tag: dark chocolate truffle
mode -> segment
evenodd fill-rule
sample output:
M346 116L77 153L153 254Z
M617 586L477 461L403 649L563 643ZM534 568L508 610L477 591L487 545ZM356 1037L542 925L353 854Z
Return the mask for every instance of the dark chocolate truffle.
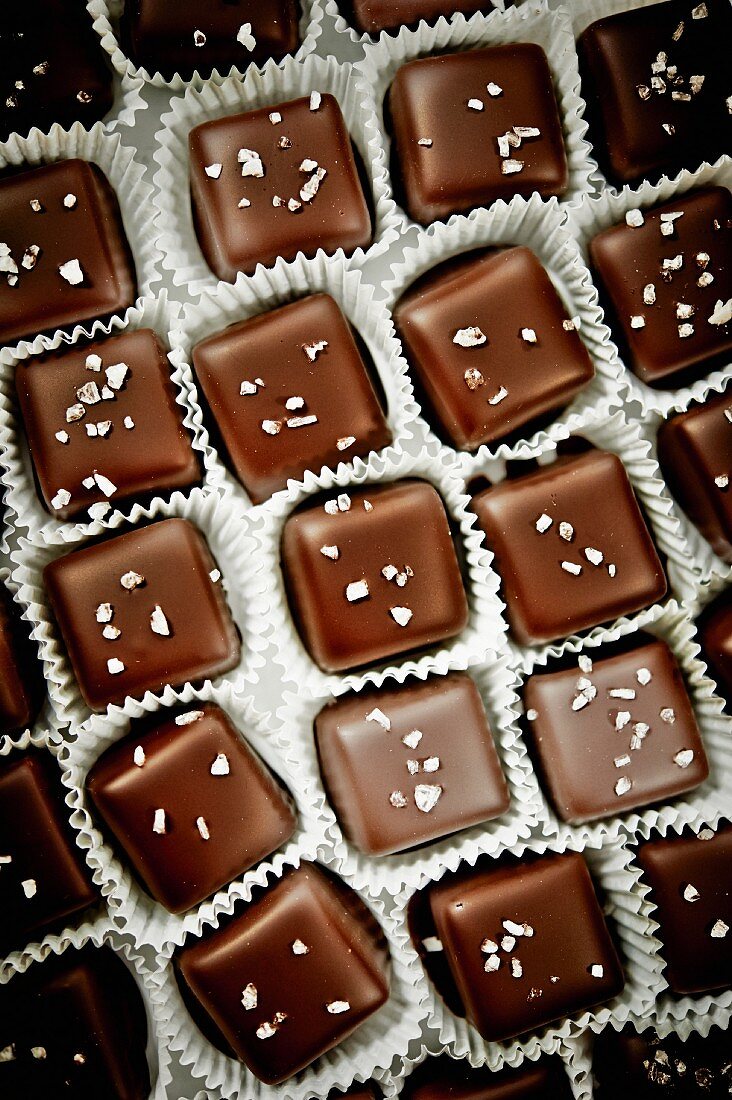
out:
M219 279L233 282L239 272L252 274L258 264L272 265L279 256L291 262L300 252L313 257L320 248L330 253L342 248L347 254L370 243L372 236L371 214L362 187L349 132L338 102L332 95L313 92L311 96L208 122L193 129L189 135L192 202L197 235L205 260Z
M562 194L568 186L568 170L560 117L547 58L540 46L530 43L519 43L413 60L399 68L387 96L394 141L394 172L405 209L414 220L424 224L519 194L527 196L536 191L545 197Z
M706 608L699 621L699 634L703 655L708 662L710 673L717 681L722 695L727 698L728 704L732 701L732 589L728 589Z
M714 1026L706 1037L694 1032L684 1041L674 1032L661 1038L651 1026L639 1034L630 1023L619 1033L610 1025L594 1041L593 1072L596 1100L656 1100L728 1100L732 1089L732 1063L730 1059L732 1040L729 1032Z
M92 710L103 710L107 705L171 685L220 676L239 662L240 640L219 584L212 577L219 573L205 541L193 523L173 517L84 548L53 561L44 569L44 582L84 700Z
M121 312L134 303L137 290L135 267L125 235L117 199L105 176L94 164L71 158L0 179L0 343L12 344L26 337Z
M46 509L58 519L86 518L85 509L95 519L132 497L147 497L189 487L201 477L182 419L185 411L177 403L165 350L154 332L145 329L115 336L98 344L76 348L18 364L16 371L16 389L39 491Z
M259 504L275 492L286 487L289 479L300 480L307 469L318 473L323 466L330 467L387 446L392 438L380 402L350 325L334 299L326 294L316 294L234 325L201 341L193 350L193 365L213 418L221 434L232 467L254 502Z
M0 734L10 734L30 726L34 723L42 704L43 692L42 674L35 644L30 642L28 628L20 619L20 610L13 602L4 586L0 585Z
M386 1001L388 995L387 952L377 926L355 894L327 878L317 867L305 863L265 891L227 924L180 951L175 962L181 978L220 1034L218 1038L261 1080L273 1085L284 1081L345 1039Z
M204 703L198 708L163 720L146 730L136 731L107 750L91 769L85 783L94 805L125 857L153 897L172 912L184 912L235 879L286 842L294 832L296 821L290 802L278 783L247 745L225 712L212 703Z
M698 836L686 831L680 837L670 833L668 839L656 839L640 845L637 857L646 883L651 889L650 900L657 906L652 916L660 926L657 934L662 944L661 954L666 963L664 974L673 993L688 994L718 989L732 984L732 827L727 823L715 831L702 829Z
M728 108L730 91L727 44L732 37L732 11L727 0L676 0L672 2L647 4L600 19L585 30L578 43L583 90L588 103L591 139L600 165L610 180L620 184L677 173L682 168L695 169L703 161L713 161L729 151L732 141L732 117Z
M537 759L548 792L559 817L570 823L581 823L621 813L661 800L669 800L698 786L707 777L709 768L693 710L680 669L671 651L663 641L646 639L632 649L597 659L583 653L576 664L529 677L523 694Z
M319 496L298 507L284 523L281 548L282 564L292 614L305 646L313 660L325 671L339 671L376 662L447 640L462 631L468 622L468 606L444 502L430 483L407 479L380 485L371 485L334 496Z
M433 21L442 16L449 18L455 13L461 13L467 16L480 12L489 13L495 9L491 0L349 0L343 0L342 6L351 16L356 27L364 33L377 34L383 30L395 29L404 25L416 25L420 20Z
M410 683L398 688L350 695L328 704L315 719L316 742L322 776L330 799L346 836L362 851L376 856L401 851L497 817L508 809L510 799L480 694L470 676L455 673L423 683Z
M528 248L518 247L485 254L463 257L433 269L410 288L394 309L395 323L428 408L439 429L456 448L469 450L499 440L539 417L565 406L594 377L593 363L546 270Z
M445 1056L437 1059L430 1058L423 1062L407 1080L404 1092L404 1100L571 1100L572 1095L567 1076L559 1058L542 1057L537 1063L526 1061L517 1069L508 1067L497 1072L486 1067L472 1068L464 1062Z
M491 487L473 498L473 505L500 574L511 629L519 644L544 643L632 613L663 598L667 588L665 575L621 460L613 453L591 450L577 457L560 458L552 465Z
M630 209L623 222L599 233L589 243L590 258L605 295L611 325L629 368L645 383L670 388L706 372L732 350L732 195L724 186L696 190L648 210Z

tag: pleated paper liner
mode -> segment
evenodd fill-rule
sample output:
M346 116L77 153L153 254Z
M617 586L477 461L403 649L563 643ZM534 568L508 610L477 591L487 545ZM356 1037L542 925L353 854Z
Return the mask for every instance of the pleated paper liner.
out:
M324 0L324 12L333 22L335 31L339 34L346 36L351 45L356 48L372 43L374 39L398 33L398 28L380 32L377 36L358 30L349 20L347 0ZM440 25L444 23L451 25L458 25L468 21L470 17L458 12L451 15L441 16L436 20L430 22ZM512 0L491 0L494 9L502 11L514 1ZM427 21L420 20L420 24Z

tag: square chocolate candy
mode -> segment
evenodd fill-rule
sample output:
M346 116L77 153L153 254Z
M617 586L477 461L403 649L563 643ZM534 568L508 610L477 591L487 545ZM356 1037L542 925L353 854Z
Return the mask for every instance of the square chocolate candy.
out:
M187 488L201 478L189 435L181 423L185 412L177 402L165 350L153 330L145 329L112 337L103 342L19 363L16 369L16 390L40 496L47 510L58 519L80 518L100 518L120 502Z
M20 610L13 602L4 586L0 586L0 735L16 732L32 725L41 707L44 695L42 673L35 646L29 639L29 629L20 619Z
M326 789L345 834L360 850L375 856L401 851L499 816L508 809L510 799L483 705L475 683L469 676L456 673L421 683L412 683L392 689L350 695L328 704L315 719L315 735L321 771Z
M524 701L536 756L550 798L561 819L573 824L599 819L662 800L667 801L700 785L710 770L682 673L671 651L663 641L647 638L627 651L593 658L583 653L577 663L532 675L525 684Z
M201 341L193 350L193 364L210 411L223 440L232 467L255 503L261 503L293 479L300 480L306 470L317 471L385 447L392 438L376 391L354 333L335 300L327 294L316 294L234 325Z
M703 655L710 668L710 673L717 681L721 695L727 700L728 704L732 703L732 590L728 589L705 609L698 621L699 636Z
M489 13L495 8L491 0L342 0L342 8L350 17L357 28L364 33L377 34L384 30L394 30L404 25L416 25L420 20L433 21L442 16L449 18L455 13L461 13L468 16L477 12Z
M41 332L67 329L76 324L123 311L134 303L137 291L135 267L123 226L117 199L105 176L94 164L71 158L0 179L0 343L9 344Z
M440 494L426 481L406 479L391 483L367 486L334 496L320 496L306 501L286 518L281 543L282 566L292 615L307 651L321 669L334 672L365 665L433 645L457 635L467 625L469 608L445 507Z
M268 1084L280 1084L345 1039L386 1001L389 989L387 952L380 930L359 897L312 865L305 863L265 891L224 926L183 948L176 957L176 966L198 1023L216 1043L244 1062L257 1077Z
M720 989L732 983L732 828L727 822L715 830L702 829L697 836L688 831L679 836L669 833L667 839L655 839L640 845L637 857L646 883L651 889L650 900L657 906L651 917L660 925L657 935L662 944L661 954L666 964L664 974L673 993L690 994Z
M129 863L150 894L170 911L179 913L191 908L279 848L294 832L296 821L289 799L274 778L246 744L225 712L212 703L203 703L200 708L160 720L114 744L98 759L87 776L86 786L96 810Z
M629 368L647 385L672 388L708 372L715 364L725 361L732 349L732 195L726 187L705 187L645 211L634 208L626 213L625 221L599 233L589 244L590 258L604 294L609 320Z
M473 505L500 573L511 631L520 644L541 644L632 613L663 598L668 587L663 570L622 461L610 452L591 450L578 456L560 458L552 465L495 485L473 497Z
M532 43L517 43L417 59L400 67L390 88L387 102L394 142L392 169L396 187L407 212L415 221L425 224L520 194L562 195L568 185L568 170L560 117L547 58L541 47Z
M627 1024L620 1033L611 1026L607 1027L595 1038L592 1068L595 1100L621 1100L626 1097L635 1100L658 1100L662 1097L682 1100L728 1100L732 1086L732 1063L730 1057L732 1034L718 1026L712 1027L707 1034L692 1032L684 1040L673 1031L662 1038L650 1024L639 1033L633 1024Z
M337 100L332 95L313 92L309 97L207 122L193 129L189 136L192 204L197 235L206 262L219 279L233 282L240 271L251 275L259 263L270 267L279 256L291 262L301 252L312 258L320 248L331 254L341 248L347 253L368 245L372 238L371 213L359 178L359 169L348 129Z
M395 323L419 387L439 430L456 448L468 450L500 440L524 426L564 406L594 377L593 363L548 274L532 251L523 246L499 251L468 254L433 269L417 281L398 302L394 312Z
M542 1057L538 1062L525 1061L518 1069L507 1067L496 1072L485 1066L473 1068L464 1062L445 1055L437 1059L427 1058L407 1079L404 1092L405 1100L495 1100L571 1100L572 1095L567 1076L559 1058Z
M219 573L204 538L190 521L173 517L78 550L51 562L44 570L44 582L84 700L92 710L103 710L107 705L171 685L220 676L237 664L240 654L240 640L218 580Z

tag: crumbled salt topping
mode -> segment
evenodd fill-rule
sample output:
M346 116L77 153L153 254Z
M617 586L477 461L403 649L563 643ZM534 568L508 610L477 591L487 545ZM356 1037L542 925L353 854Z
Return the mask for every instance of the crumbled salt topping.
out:
M184 727L202 719L205 713L201 710L192 710L176 716L175 720L175 724L180 727Z
M78 259L74 258L66 262L58 267L59 275L72 286L80 285L84 280L84 274Z
M478 326L471 326L457 330L452 342L458 346L465 348L470 348L482 345L486 343L487 338Z
M153 832L157 834L162 835L166 833L166 819L165 810L162 808L157 808L154 812Z
M142 745L137 745L134 750L133 755L133 761L136 766L140 768L143 767L146 761L146 755Z
M382 726L386 731L390 731L391 727L391 721L387 715L379 708L374 708L366 715L365 720L368 722L374 722Z
M369 589L368 582L364 579L352 582L347 585L345 593L347 600L352 603L368 598L369 594Z

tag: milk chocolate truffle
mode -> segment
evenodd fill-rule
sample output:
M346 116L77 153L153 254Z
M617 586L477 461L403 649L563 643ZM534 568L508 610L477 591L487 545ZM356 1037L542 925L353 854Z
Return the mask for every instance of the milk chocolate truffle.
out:
M509 795L480 695L470 676L455 674L385 690L349 695L327 705L315 719L316 746L325 787L346 836L366 854L382 855L404 850L499 816L509 808Z
M297 824L289 799L271 774L246 744L225 712L212 703L205 703L199 708L158 721L146 730L134 729L128 737L109 748L92 767L85 783L95 808L148 892L170 911L180 913L195 905L275 851L291 837Z
M404 25L416 25L420 20L433 21L442 16L449 18L455 13L461 13L467 16L480 12L489 13L495 9L491 0L349 0L345 0L342 7L351 17L357 29L365 33L377 34L383 30L392 30Z
M732 397L723 394L661 423L657 438L659 463L673 494L689 517L719 556L732 564L732 492L729 485L732 472Z
M289 479L300 480L306 470L317 471L385 447L392 439L377 393L350 325L334 299L326 294L316 294L234 325L201 341L193 350L193 365L215 424L221 434L232 467L254 502L259 504L275 492L286 487Z
M84 700L92 710L103 710L107 705L171 685L220 676L238 663L241 643L218 581L220 574L203 537L190 521L173 517L81 549L51 562L44 570L44 582Z
M704 374L727 358L732 350L732 196L726 187L703 188L648 210L629 209L624 221L596 235L589 244L591 262L600 283L614 336L629 368L647 385L671 388Z
M57 519L102 518L114 506L133 497L143 498L189 487L201 477L189 436L182 424L183 410L177 403L165 350L154 331L145 329L114 336L100 343L68 350L19 364L16 369L16 390L40 496L46 509Z
M112 73L82 0L35 0L30 4L22 0L4 0L0 30L0 138L3 142L14 132L25 134L34 126L46 133L55 122L67 129L77 120L88 126L101 119L110 111L113 103Z
M246 1064L257 1077L268 1084L280 1084L345 1039L386 1001L389 988L386 947L377 925L356 895L311 864L303 864L269 888L224 926L180 951L175 961L181 979L204 1012L218 1032L217 1042Z
M594 1093L596 1100L663 1100L666 1096L678 1100L728 1100L732 1086L731 1035L715 1025L706 1037L694 1032L683 1041L675 1032L661 1038L652 1026L640 1033L629 1023L620 1033L610 1025L595 1038L593 1063Z
M732 13L726 0L678 0L633 8L598 20L585 30L578 42L583 91L589 108L590 134L596 155L608 179L621 185L665 174L671 176L682 168L695 169L703 161L713 161L729 151L732 140L732 117L727 106L730 92L726 44L732 36Z
M301 252L312 258L320 248L330 253L342 248L347 253L368 245L372 238L371 214L359 177L359 171L350 136L338 102L331 94L313 92L310 96L201 124L189 134L192 205L197 236L206 261L218 278L233 282L239 272L252 274L258 264L272 265L278 257L291 261Z
M507 1068L496 1072L485 1066L475 1069L461 1061L446 1056L439 1058L430 1058L423 1062L407 1080L404 1093L405 1100L492 1100L571 1100L571 1092L567 1076L558 1058L543 1057L536 1063L526 1061L519 1069Z
M495 869L462 872L445 878L428 891L432 918L467 1017L487 1041L500 1041L540 1028L554 1020L603 1003L618 994L624 986L624 974L603 916L585 860L575 852L512 863Z
M710 667L710 673L717 681L721 694L727 699L728 703L732 701L732 590L728 589L706 608L698 623L702 654Z
M468 622L468 605L445 506L438 492L426 481L406 479L387 484L371 485L334 496L319 496L304 503L287 518L283 530L281 547L282 567L292 615L306 650L321 669L335 673L443 642L461 632Z
M16 732L32 725L38 715L44 695L41 668L35 647L30 641L27 628L20 620L20 610L13 602L4 586L0 585L0 735Z
M137 291L134 262L125 235L117 199L105 176L94 164L71 158L0 179L0 342L10 344L43 331L51 331L123 311L134 303Z
M110 948L87 946L79 950L70 947L59 957L52 956L13 978L0 992L0 1093L5 1100L43 1100L65 1097L89 1100L147 1100L152 1085L146 1056L147 1022L144 1003L132 974Z
M518 43L418 59L400 67L387 96L394 142L394 174L404 207L413 219L424 224L517 195L529 195L535 191L545 197L562 194L568 186L568 170L560 118L547 59L541 47L532 43Z
M447 440L459 449L472 450L486 443L492 443L564 406L593 378L594 370L591 359L546 270L529 248L518 247L485 253L473 253L434 268L415 283L398 303L394 312L395 323L431 417Z
M511 631L520 644L541 644L632 613L663 598L667 588L665 575L623 464L613 453L591 450L579 456L560 458L552 465L490 487L473 498L473 505L500 573Z
M529 677L523 695L536 756L549 796L560 818L575 825L675 797L696 787L708 776L709 767L697 724L680 668L666 643L648 638L629 650L599 659L583 654L571 664Z
M0 881L2 888L2 904L0 908L0 950L5 954L9 949L23 947L29 940L39 940L47 930L59 931L71 918L98 900L91 877L70 827L58 770L52 759L43 752L35 750L0 760Z
M656 907L653 917L660 926L657 934L662 944L661 954L666 963L664 975L672 992L679 994L693 994L722 988L732 984L732 827L725 823L715 831L703 828L697 836L687 830L680 837L669 833L669 839L655 839L640 845L637 856L645 882L651 889L650 899Z

